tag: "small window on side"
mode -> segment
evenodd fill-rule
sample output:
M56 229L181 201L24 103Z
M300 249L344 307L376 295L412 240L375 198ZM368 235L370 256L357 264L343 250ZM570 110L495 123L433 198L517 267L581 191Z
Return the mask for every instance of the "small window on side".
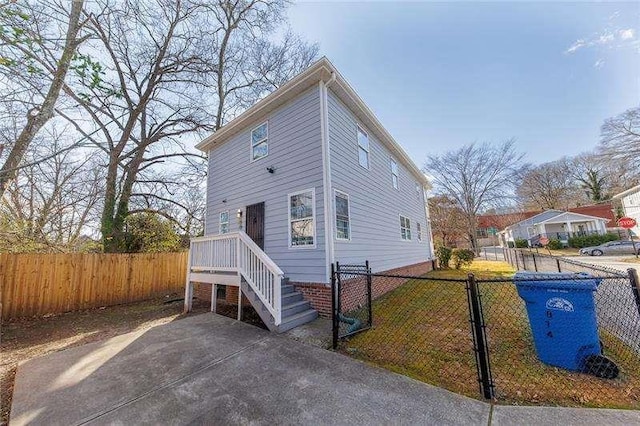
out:
M400 188L399 187L398 180L398 174L399 176L397 162L391 158L390 163L392 182L392 186L396 189Z
M369 169L369 160L370 148L368 136L358 125L357 131L358 153L360 166L365 167L363 168Z
M221 212L219 218L220 218L219 223L219 233L221 234L225 234L229 232L229 212L227 211L223 211L225 212Z
M335 191L336 228L336 239L341 240L350 240L350 215L349 196L345 193L339 191Z
M400 216L400 220L401 236L402 240L407 240L407 241L411 240L411 230L410 219L406 217L402 216Z
M263 123L251 131L251 139L252 157L252 161L258 160L258 159L266 157L268 154L268 121Z

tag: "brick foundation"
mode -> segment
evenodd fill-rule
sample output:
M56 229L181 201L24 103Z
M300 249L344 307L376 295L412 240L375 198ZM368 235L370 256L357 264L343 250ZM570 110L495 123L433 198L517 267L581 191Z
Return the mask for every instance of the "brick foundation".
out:
M211 284L201 283L193 283L194 289L193 295L200 300L209 301L210 304L211 296L212 286Z
M228 304L237 305L238 297L239 287L233 286L226 286L226 291L225 295L226 295L225 299ZM242 306L250 306L251 304L244 294L242 296Z
M291 282L294 286L295 290L301 292L305 300L309 301L312 307L317 311L321 317L331 317L331 289L330 284L314 283L301 283ZM366 277L361 277L355 278L343 281L341 300L342 308L347 311L367 302L361 298L366 294ZM387 293L403 285L408 280L398 279L385 279L385 277L372 277L372 298L376 299ZM413 276L420 276L425 274L433 269L433 262L429 261L380 272L379 274Z
M207 283L194 283L194 296L201 300L208 301L210 304L211 298L212 285ZM224 299L227 304L233 305L237 305L239 287L233 286L226 286L225 297ZM243 293L242 306L251 306L250 302Z
M321 317L331 317L331 311L332 307L331 298L331 288L329 284L315 283L292 283L295 290L302 293L304 300L309 301L313 309L315 309Z

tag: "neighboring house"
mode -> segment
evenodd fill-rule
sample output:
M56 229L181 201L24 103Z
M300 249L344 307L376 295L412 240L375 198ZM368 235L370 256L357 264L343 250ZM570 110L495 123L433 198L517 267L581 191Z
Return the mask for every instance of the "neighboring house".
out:
M529 212L517 212L500 214L482 215L478 216L477 221L477 229L476 233L477 241L479 247L494 246L499 244L499 232L506 227L531 217L541 212L539 211L531 211Z
M600 204L588 205L572 208L567 211L571 212L578 213L589 216L593 216L600 217L608 221L606 225L608 229L612 232L614 232L618 229L613 205L609 203Z
M638 224L640 224L640 184L618 194L613 197L614 200L620 200L625 216L635 219ZM640 226L637 225L630 230L636 236L640 236Z
M425 273L431 268L432 244L425 194L429 184L424 175L381 124L362 100L328 60L323 58L198 144L197 148L208 153L207 208L204 238L192 239L185 305L190 310L194 282L227 285L226 300L242 300L238 286L271 330L284 331L315 318L318 313L330 315L331 297L331 268L333 263L362 264L368 259L374 272L387 271ZM210 293L213 303L218 295L215 291Z
M523 239L528 241L531 246L537 245L541 237L546 237L560 240L563 244L567 244L570 237L597 234L603 234L607 232L607 224L610 220L605 218L577 213L555 210L548 210L506 227L500 234L501 245L506 246L509 242L514 243L516 239Z

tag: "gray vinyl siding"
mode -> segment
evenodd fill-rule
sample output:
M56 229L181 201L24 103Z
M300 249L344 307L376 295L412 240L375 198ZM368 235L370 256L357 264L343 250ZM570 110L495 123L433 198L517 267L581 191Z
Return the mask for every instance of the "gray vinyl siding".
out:
M254 203L265 202L265 251L293 282L326 282L326 261L325 250L323 181L319 86L314 86L297 98L261 119L209 152L207 195L206 235L219 234L219 212L229 210L231 232L238 230L236 212ZM315 248L289 248L288 233L288 193L315 188L316 233L315 238ZM268 132L269 154L264 158L251 162L250 135L251 130L265 121L269 121ZM272 166L276 169L274 174L268 173L267 168Z
M336 240L334 231L335 248L334 255L336 261L347 263L361 263L369 259L373 271L382 271L431 260L430 246L423 189L416 191L417 180L396 157L399 173L399 189L395 189L392 184L390 161L392 157L384 145L374 138L367 127L360 126L368 133L370 146L369 171L359 165L356 134L358 122L354 114L329 90L328 99L330 158L332 189L347 193L350 198L350 207L351 241ZM411 241L401 240L400 214L411 219ZM422 225L422 241L417 241L417 221ZM332 213L332 220L335 228L335 214Z
M535 224L551 218L557 216L563 212L556 210L550 210L538 214L515 224L513 230L513 235L514 239L529 239L528 228L533 226Z

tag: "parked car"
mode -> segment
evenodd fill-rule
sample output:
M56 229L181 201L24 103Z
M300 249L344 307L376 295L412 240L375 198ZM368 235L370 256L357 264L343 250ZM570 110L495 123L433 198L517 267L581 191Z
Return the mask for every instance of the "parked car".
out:
M579 250L580 255L588 255L592 256L611 255L635 254L636 251L640 255L640 242L635 242L635 252L634 251L634 245L632 241L612 241L596 246L586 247Z

